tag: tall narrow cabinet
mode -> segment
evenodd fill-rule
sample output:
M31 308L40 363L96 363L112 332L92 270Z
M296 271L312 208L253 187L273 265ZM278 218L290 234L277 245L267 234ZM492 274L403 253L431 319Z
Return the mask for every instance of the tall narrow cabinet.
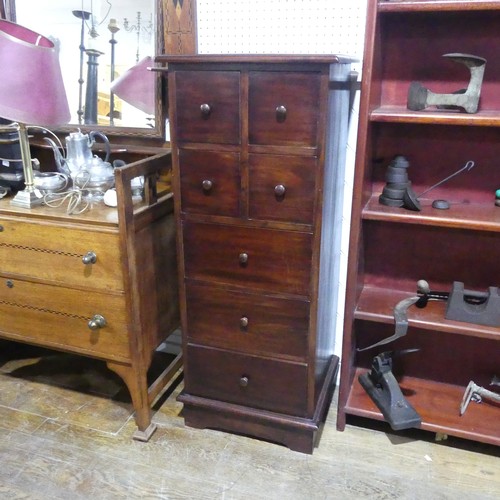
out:
M334 257L331 242L334 235L332 223L336 172L343 155L349 92L350 59L337 56L204 56L161 56L157 60L168 63L169 102L174 171L174 195L177 220L185 385L181 398L186 425L197 427L211 427L279 442L299 451L311 453L331 397L339 358L333 354L334 313L329 305L336 291L331 272Z
M500 62L498 55L500 16L500 1L393 1L369 0L351 231L338 426L341 431L351 415L382 421L383 415L358 382L358 377L369 370L372 358L382 351L396 351L412 348L420 350L400 357L393 369L404 395L420 415L422 429L498 445L500 441L500 407L485 399L482 403L471 402L462 417L459 412L464 391L470 381L492 390L491 379L500 372L500 325L486 326L477 323L446 319L445 301L433 301L423 308L410 307L408 311L409 327L406 335L392 343L365 351L358 351L394 333L393 307L404 298L416 295L416 281L426 279L434 290L450 292L454 282L463 282L468 290L483 292L500 285L500 207L495 205L495 192L500 186ZM466 67L441 56L452 53L472 54L487 59L478 112L474 113L431 106L417 112L407 109L407 95L411 82L418 82L435 93L451 93L467 87L471 74ZM378 200L386 184L387 167L396 155L404 155L409 162L408 175L417 196L473 160L474 168L458 175L420 197L421 211L383 205ZM431 207L435 199L446 199L451 206L446 210Z

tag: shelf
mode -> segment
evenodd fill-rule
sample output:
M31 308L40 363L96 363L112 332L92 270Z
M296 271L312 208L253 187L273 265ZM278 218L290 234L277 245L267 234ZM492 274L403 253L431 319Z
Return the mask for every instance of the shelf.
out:
M353 220L351 225L350 248L337 428L343 430L347 414L384 421L381 413L358 382L357 375L370 367L374 353L365 349L395 333L394 307L401 301L417 295L417 279L428 279L432 290L451 291L453 282L463 282L467 288L483 292L498 284L500 243L500 207L495 206L498 172L500 116L500 68L496 63L500 16L500 0L368 0L363 73L365 78L360 106L360 125L353 192ZM403 384L408 391L409 399L423 418L422 429L500 445L500 404L473 404L461 418L459 408L465 389L470 379L486 387L499 367L500 324L488 326L445 319L447 302L432 300L424 308L408 307L408 333L394 343L383 344L382 350L418 349L420 354L396 362L395 367L405 368ZM441 109L434 105L416 112L407 108L408 93L412 82L418 82L438 95L459 92L469 84L470 76L463 64L448 64L441 56L455 52L478 55L487 60L477 113L467 113L459 109ZM410 163L408 175L420 203L420 211L381 205L378 199L385 188L391 162L396 155L404 155ZM473 173L451 179L470 159L476 167ZM447 210L432 209L432 201L447 200L451 205ZM477 317L465 316L469 321L478 321Z
M430 301L425 308L419 308L415 306L409 308L408 313L409 326L431 331L437 331L472 337L489 339L500 340L500 328L449 320L444 318L446 305L445 301ZM394 324L393 308L399 301L417 294L397 290L366 286L362 290L354 315L355 319L381 323Z
M500 232L500 207L495 206L492 195L491 203L486 204L451 204L450 210L443 210L435 209L430 206L422 204L422 210L418 212L409 210L404 208L398 208L390 207L380 204L378 200L379 194L377 193L371 197L361 213L364 220L376 220L380 221L413 224L455 228L480 231Z
M476 0L471 2L470 0L407 0L381 0L378 4L378 8L380 12L421 12L444 11L460 11L483 10L500 10L500 2L496 1L484 1Z
M500 110L481 110L474 114L462 112L454 112L434 110L430 108L422 111L411 111L404 106L390 105L383 105L373 110L370 115L371 122L398 123L407 123L431 125L446 125L469 126L496 127L500 127ZM409 88L410 82L407 83Z
M410 404L415 408L422 418L421 428L428 431L443 433L496 445L500 445L500 430L499 426L500 406L486 402L479 404L471 402L463 416L459 416L459 410L465 387L442 383L411 377L404 377L397 381ZM359 383L358 376L367 370L356 367L355 375L345 408L346 413L378 420L385 420L376 406Z

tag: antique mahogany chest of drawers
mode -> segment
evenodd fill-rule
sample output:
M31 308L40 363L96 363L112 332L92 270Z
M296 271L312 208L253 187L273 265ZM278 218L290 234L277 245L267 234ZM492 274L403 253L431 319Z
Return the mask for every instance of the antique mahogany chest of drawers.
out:
M94 204L90 210L79 215L67 215L66 205L56 208L40 206L29 209L12 206L8 197L0 201L0 338L38 345L100 359L123 379L130 392L138 428L133 438L147 441L154 430L150 406L159 392L178 370L181 363L181 356L170 364L156 380L149 384L147 377L154 351L179 325L175 235L172 192L160 187L156 181L159 174L170 168L170 153L166 152L133 163L115 170L118 208L110 208L101 203ZM130 180L140 175L145 177L145 200L138 204L133 204Z
M331 202L338 152L327 139L338 132L340 111L335 108L330 74L337 73L345 80L350 68L350 60L335 56L158 56L157 61L168 64L168 82L173 163L173 181L177 225L185 384L180 400L184 403L183 413L187 426L215 428L249 435L284 444L299 451L311 453L332 393L339 358L333 355L333 330L328 324L334 311L329 310L328 300L336 292L328 270L332 257L325 235L331 231L331 214L323 210L324 192Z

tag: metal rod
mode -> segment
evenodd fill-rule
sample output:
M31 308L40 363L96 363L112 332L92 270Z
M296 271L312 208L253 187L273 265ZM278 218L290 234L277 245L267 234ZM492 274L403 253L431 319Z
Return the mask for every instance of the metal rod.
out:
M78 80L79 88L79 100L77 113L78 115L78 123L82 125L83 117L84 112L82 108L83 100L83 85L84 81L83 76L84 54L85 53L84 38L84 34L85 22L90 16L90 12L82 10L73 10L73 15L81 20L81 29L79 50L80 50L79 78Z
M468 161L463 167L454 173L442 180L432 186L417 196L417 198L419 198L430 191L435 188L454 177L459 174L463 171L465 170L469 171L475 166L474 161Z
M111 39L109 42L111 45L111 53L110 76L110 83L112 83L114 79L115 67L115 46L117 42L115 39L115 31L111 31L111 28L109 28L111 32ZM110 90L110 125L114 125L114 93Z

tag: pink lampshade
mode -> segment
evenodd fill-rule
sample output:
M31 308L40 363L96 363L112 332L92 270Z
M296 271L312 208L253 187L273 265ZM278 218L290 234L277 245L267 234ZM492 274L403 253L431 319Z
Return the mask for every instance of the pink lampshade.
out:
M0 80L0 117L21 123L51 127L58 126L68 123L70 119L70 113L60 67L58 54L54 45L49 39L20 25L4 20L0 20L0 66L2 73Z
M112 82L111 91L116 95L131 105L148 114L154 114L155 110L155 95L156 75L147 69L153 65L153 59L148 55L134 66L130 68L121 76Z

